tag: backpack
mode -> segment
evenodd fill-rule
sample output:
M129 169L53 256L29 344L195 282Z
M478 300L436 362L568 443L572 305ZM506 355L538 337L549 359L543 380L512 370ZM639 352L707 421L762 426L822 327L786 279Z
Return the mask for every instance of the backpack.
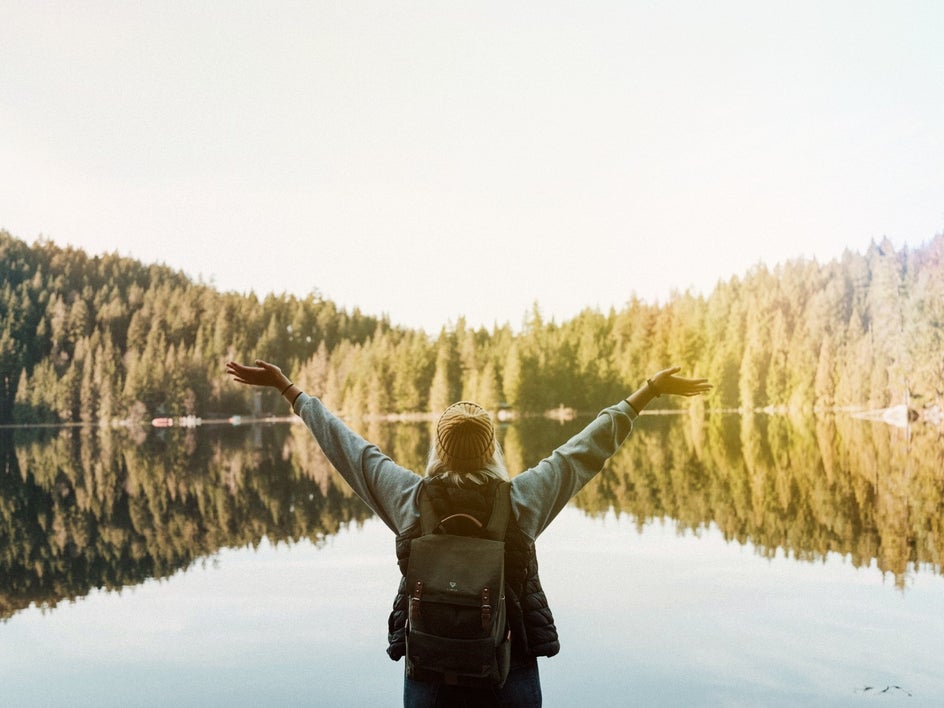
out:
M510 661L510 631L507 626L504 586L504 537L510 515L510 483L504 482L498 486L491 514L485 526L471 515L458 513L439 519L424 487L420 490L419 503L422 535L412 540L406 577L409 600L406 630L406 673L411 678L463 686L501 687L507 677ZM445 532L445 527L450 521L453 529L459 521L476 535Z

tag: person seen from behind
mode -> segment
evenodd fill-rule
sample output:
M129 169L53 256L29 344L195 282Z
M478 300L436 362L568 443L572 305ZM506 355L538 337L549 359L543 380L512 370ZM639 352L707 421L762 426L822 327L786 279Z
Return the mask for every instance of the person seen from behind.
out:
M388 655L396 661L407 654L412 589L405 585L412 541L422 535L421 505L427 503L438 517L461 516L486 525L503 493L511 502L504 534L504 593L511 659L502 683L489 686L457 685L446 675L427 670L407 658L403 692L404 707L431 708L438 706L509 706L534 708L543 704L537 658L557 655L560 644L553 616L539 578L534 542L575 494L600 471L633 430L638 415L659 395L690 397L706 393L712 388L706 379L679 377L679 366L658 371L628 397L601 411L586 427L531 468L509 479L490 414L475 403L462 401L452 405L439 417L424 475L402 467L349 428L316 397L303 392L277 365L258 359L252 367L229 361L225 369L237 383L274 388L287 400L315 438L328 459L355 492L396 535L396 555L402 575L388 623Z

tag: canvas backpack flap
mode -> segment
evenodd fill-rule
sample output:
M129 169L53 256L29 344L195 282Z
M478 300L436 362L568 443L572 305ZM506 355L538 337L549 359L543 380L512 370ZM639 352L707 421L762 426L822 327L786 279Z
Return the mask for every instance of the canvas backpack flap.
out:
M412 540L406 587L410 593L407 639L407 673L413 677L435 677L447 683L466 685L501 685L507 676L510 653L510 646L505 613L504 588L504 540L440 533L430 533ZM498 534L492 527L489 536L504 535L503 525Z

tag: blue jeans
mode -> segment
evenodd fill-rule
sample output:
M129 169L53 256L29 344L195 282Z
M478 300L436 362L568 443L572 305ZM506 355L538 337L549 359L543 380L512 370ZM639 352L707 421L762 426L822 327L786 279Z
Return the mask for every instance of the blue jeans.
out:
M482 708L490 706L516 708L539 708L543 704L537 660L525 665L511 666L506 682L501 689L489 689L473 688L418 681L405 677L404 682L404 708Z

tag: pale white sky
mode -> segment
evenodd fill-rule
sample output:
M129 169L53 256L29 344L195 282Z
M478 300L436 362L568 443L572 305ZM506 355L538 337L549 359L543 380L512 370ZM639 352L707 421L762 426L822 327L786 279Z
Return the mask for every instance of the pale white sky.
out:
M762 261L773 264L799 255L828 260L887 235L896 245L919 246L944 228L944 3L900 1L732 2L441 2L55 2L0 0L0 227L30 242L42 235L58 243L166 263L227 290L305 294L315 289L338 303L433 332L464 314L472 325L519 324L534 301L559 322L588 307L621 307L634 294L651 301L689 287L708 293L715 283Z

